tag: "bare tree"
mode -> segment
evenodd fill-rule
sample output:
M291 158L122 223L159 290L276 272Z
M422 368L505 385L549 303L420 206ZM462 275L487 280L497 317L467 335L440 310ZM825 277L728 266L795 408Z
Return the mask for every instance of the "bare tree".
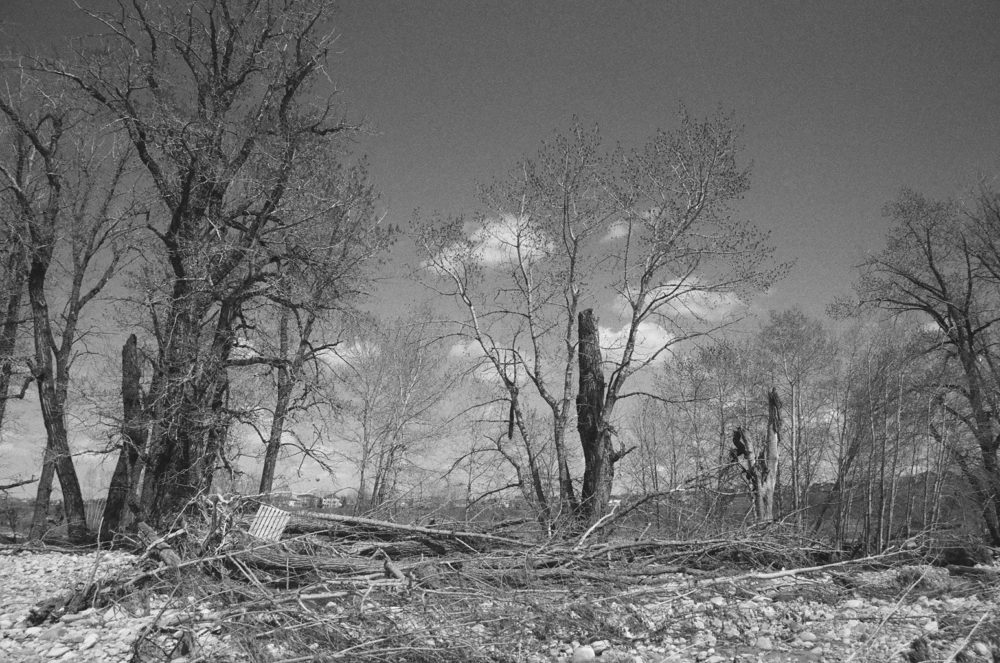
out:
M820 459L822 449L805 438L810 423L824 403L821 397L820 382L834 357L833 347L821 322L807 318L798 308L778 313L771 311L769 322L762 327L758 336L774 378L783 381L789 410L787 431L789 475L793 510L800 522L805 496L812 475Z
M781 401L776 389L772 388L768 393L768 412L766 434L757 452L742 426L738 426L733 433L733 458L739 462L754 499L754 507L758 522L766 523L774 520L774 502L779 454L779 446L782 426Z
M207 488L224 451L232 416L229 406L231 360L239 338L238 329L250 304L267 296L294 263L301 262L307 245L293 240L303 228L320 226L339 213L341 189L327 186L344 154L344 139L358 128L342 119L329 95L320 94L335 33L328 27L329 4L323 0L198 0L182 5L166 2L122 2L115 12L90 14L107 28L97 39L101 48L80 48L74 61L40 61L39 67L73 84L130 141L143 174L138 190L148 187L153 199L148 229L159 246L147 254L146 289L138 298L145 308L156 349L145 402L152 431L142 457L145 469L140 505L153 522L182 508L191 496ZM357 233L328 240L346 252ZM356 228L372 229L377 219L358 219Z
M993 544L1000 544L1000 465L997 460L1000 441L999 401L1000 374L996 353L996 326L1000 319L995 265L1000 235L995 194L983 193L971 208L964 211L957 203L933 201L911 191L904 191L885 211L894 223L885 250L866 259L858 289L862 301L896 313L917 313L936 327L936 334L929 339L926 351L939 353L948 360L949 375L938 384L938 397L943 408L963 423L979 450L984 523Z
M80 318L87 305L99 295L112 277L125 248L122 236L128 232L132 211L120 200L129 157L128 149L71 104L55 85L42 90L37 82L22 75L19 87L0 99L0 116L20 137L10 160L0 165L11 219L24 251L25 280L31 311L34 349L29 368L37 389L47 441L31 532L40 535L48 505L53 473L59 477L71 541L82 542L87 534L81 491L70 451L66 423L66 407L76 343L81 339ZM54 290L64 302L62 309L53 311L50 303ZM65 276L67 285L64 293L56 276Z
M478 218L471 234L462 219L432 223L421 238L427 264L448 284L441 293L455 297L465 310L460 333L470 339L505 386L517 426L528 448L539 447L524 423L525 403L537 398L548 410L559 470L560 502L586 522L603 517L614 478L614 465L626 452L613 444L615 407L622 399L650 394L643 390L625 391L630 379L679 344L725 326L727 303L773 281L782 271L773 265L766 238L748 223L731 219L729 206L748 188L748 172L738 165L738 133L727 117L698 121L683 113L677 130L657 133L641 151L603 153L598 132L575 124L569 133L544 144L536 157L521 163L507 178L483 190L488 214ZM613 358L600 357L604 386L595 376L585 381L601 391L588 395L586 435L598 440L585 455L585 478L577 499L570 471L565 435L578 397L574 387L578 343L595 348L612 345ZM621 314L623 324L616 343L580 327L585 311L599 305ZM514 376L515 366L531 387L530 395L523 394Z
M373 324L368 334L340 352L341 360L334 363L337 383L342 386L348 437L354 444L353 454L358 473L358 501L355 508L371 511L383 507L396 495L400 476L415 465L417 453L426 452L429 442L446 438L449 419L455 415L449 411L448 395L456 394L460 383L458 372L449 362L443 340L435 337L430 316L425 312L387 324Z

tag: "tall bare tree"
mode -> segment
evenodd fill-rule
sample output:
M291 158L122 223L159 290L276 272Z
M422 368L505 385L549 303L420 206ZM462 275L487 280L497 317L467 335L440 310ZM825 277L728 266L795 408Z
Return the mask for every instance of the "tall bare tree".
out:
M329 187L330 175L345 157L345 139L358 128L344 120L327 85L327 66L335 34L329 26L330 4L324 0L197 0L185 3L120 1L115 12L90 12L106 29L92 44L85 42L73 60L43 61L38 66L69 81L131 144L143 174L137 189L148 188L152 198L149 227L157 249L147 252L146 291L137 299L145 305L149 332L156 347L146 402L152 432L142 457L145 467L140 506L152 522L181 509L192 496L207 488L221 459L232 418L229 375L239 326L250 303L266 297L294 263L308 262L313 246L295 240L302 229L321 226L340 212L340 187ZM348 254L365 241L376 219L357 219L345 236L328 238L328 245Z
M929 338L926 351L939 353L947 360L948 374L938 385L938 397L942 407L963 424L980 452L978 473L984 520L991 542L1000 545L1000 464L997 457L1000 446L1000 370L996 350L996 328L1000 318L1000 295L997 288L997 248L1000 244L1000 217L995 194L985 191L969 207L950 201L934 201L912 191L905 191L885 209L893 224L885 250L866 259L858 289L862 301L896 313L917 313L938 332Z
M421 238L428 265L450 286L442 289L465 308L460 332L472 341L506 388L516 425L528 448L538 448L537 433L525 427L525 405L535 398L549 410L550 434L558 457L561 505L587 522L603 517L614 478L614 464L625 452L613 443L615 408L620 400L649 394L643 390L625 391L630 379L681 343L725 325L727 303L770 282L780 274L765 236L748 223L730 218L731 205L748 187L748 172L738 164L738 132L723 115L702 121L682 113L678 129L657 133L641 150L603 153L599 134L576 123L568 133L544 144L537 156L518 165L507 178L483 190L488 212L475 221L472 233L462 219L434 222ZM566 435L578 399L574 383L578 346L601 338L599 328L589 337L579 325L580 315L600 305L623 318L618 340L600 339L592 347L615 345L612 358L600 360L607 375L600 392L589 395L587 435L597 435L596 454L585 453L585 480L577 497L571 476ZM526 395L515 379L515 366L532 390Z
M31 312L34 348L29 370L36 386L47 440L36 499L32 532L40 535L49 501L53 473L57 474L62 490L70 538L80 543L87 535L81 490L72 459L66 423L66 410L76 344L81 338L81 315L90 302L102 292L114 273L127 244L123 240L133 216L130 206L121 199L130 151L71 102L58 84L44 87L22 73L19 85L0 99L0 116L19 137L10 160L0 164L10 217L24 252L24 275ZM63 307L52 310L51 299L63 300Z
M355 508L371 511L381 508L397 496L400 477L413 468L420 452L427 452L429 443L445 438L455 409L447 396L456 394L461 382L457 369L450 365L447 346L436 336L434 326L428 312L419 312L413 316L371 326L366 334L341 352L341 360L335 363L336 383L340 385L344 401L344 427L350 431L348 435L358 476L358 501Z
M758 337L766 356L766 361L774 379L781 381L788 405L788 424L787 428L789 481L792 495L792 508L796 518L801 520L803 503L810 480L823 453L818 440L807 440L807 433L815 416L825 403L821 396L821 383L834 357L834 349L821 323L808 317L800 310L796 308L787 311L770 313L769 320L760 330Z

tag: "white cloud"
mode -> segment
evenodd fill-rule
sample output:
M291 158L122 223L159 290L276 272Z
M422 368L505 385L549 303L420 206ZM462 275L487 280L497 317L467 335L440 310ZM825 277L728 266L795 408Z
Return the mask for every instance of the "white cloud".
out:
M456 343L449 348L448 354L449 358L468 359L478 358L482 357L482 350L479 344L474 341L470 340Z
M341 345L318 352L316 356L334 370L338 370L350 365L356 365L359 360L368 357L377 357L381 352L380 347L376 344L361 340L356 340L348 345Z
M654 322L644 321L639 324L636 332L633 361L645 361L675 338L669 331ZM600 341L603 355L605 360L617 362L621 360L628 337L629 325L627 324L616 330L609 327L599 326ZM666 358L665 354L657 358L658 362Z
M476 362L476 366L473 372L473 377L480 382L501 386L502 382L493 363L489 361L479 343L473 340L454 343L449 349L448 356L454 359ZM507 370L512 377L516 372L516 380L519 386L524 387L528 382L526 371L519 365L515 372L512 363ZM531 356L521 356L524 361L532 361ZM509 350L505 356L510 360Z
M628 222L623 219L618 219L613 222L608 231L603 238L603 241L607 242L617 240L623 238L628 234L629 226Z
M630 222L628 218L617 218L611 225L607 232L601 240L605 242L613 241L624 238L628 234L630 226ZM661 207L652 207L636 215L641 222L643 227L647 226L649 222L654 221L661 212ZM637 217L632 215L631 219L635 221ZM640 228L633 228L633 232L640 230Z
M471 260L480 265L487 268L516 263L519 255L522 260L530 261L551 253L554 248L552 243L528 218L506 214L501 216L488 218L482 223L467 223L464 229L469 241L468 245L458 243L441 251L433 261L425 261L423 267L433 269L435 264L446 270L459 272L461 263L466 260Z
M718 323L746 306L733 292L709 292L698 290L698 280L691 278L683 284L667 284L652 290L647 298L647 303L652 297L663 296L667 299L657 308L657 314L677 319L685 318ZM628 300L622 295L618 295L612 307L619 319L627 319L631 317L632 310Z
M476 244L478 257L484 266L493 266L516 262L519 254L524 259L532 260L554 250L552 244L535 226L528 217L518 217L514 215L506 214L499 217L490 218L481 226L470 233L470 239Z
M721 321L733 313L741 309L745 306L735 294L730 292L706 292L697 290L682 293L668 304L664 312L669 313L671 309L678 314L708 321Z

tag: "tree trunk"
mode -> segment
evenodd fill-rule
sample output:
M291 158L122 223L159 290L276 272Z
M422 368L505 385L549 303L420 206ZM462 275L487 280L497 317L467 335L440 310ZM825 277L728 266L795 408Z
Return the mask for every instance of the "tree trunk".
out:
M43 452L43 461L40 476L36 490L36 494L31 525L28 536L29 540L39 540L47 530L47 517L49 510L53 479L55 473L54 456L47 444Z
M259 494L268 494L272 491L275 472L281 446L288 406L291 398L292 384L287 375L287 368L281 366L278 370L278 381L276 401L268 439L265 448L264 461L259 486Z
M199 491L205 489L211 482L216 454L221 447L228 427L228 416L223 409L228 382L225 363L232 346L232 325L236 310L230 304L220 307L212 343L206 344L201 337L199 321L204 319L209 307L204 293L192 293L179 286L174 290L183 301L176 303L172 313L174 322L168 335L158 341L164 349L155 371L149 401L155 409L152 415L153 425L148 444L148 457L140 507L150 523L157 525L180 512Z
M143 416L140 385L141 371L137 347L137 337L132 333L122 348L122 393L123 411L121 435L122 444L109 489L100 532L100 541L110 541L119 528L125 516L130 496L134 489L132 480L140 452L145 446L147 430Z
M264 461L259 486L259 494L268 494L272 491L273 481L280 449L293 383L288 366L283 363L277 367L276 399L268 439L265 446ZM288 309L282 309L279 325L279 357L282 361L288 356L288 326L289 314Z
M586 309L578 315L579 344L578 348L579 368L579 391L577 397L577 426L584 455L585 467L581 495L581 516L584 521L592 523L601 518L607 511L613 488L615 455L611 439L611 432L604 418L605 396L605 384L596 318L592 309Z
M774 520L774 496L776 485L778 461L778 453L782 421L781 416L782 403L776 389L772 388L768 395L768 421L765 445L760 458L761 494L761 499L762 510L759 514L761 522L769 522Z
M57 378L65 380L68 376L58 375L52 352L52 334L46 297L44 290L47 266L44 258L33 258L27 281L29 298L32 307L35 353L33 371L38 393L41 412L47 438L47 451L54 466L62 491L69 538L72 543L84 543L87 538L87 531L82 493L68 444L68 436L65 424L65 386L56 384ZM43 485L40 481L38 497L42 497Z
M21 323L21 305L24 289L24 278L23 255L19 245L10 250L4 276L3 286L8 289L0 332L0 427L2 427L5 415L11 378L14 366L13 356L16 346L17 333Z

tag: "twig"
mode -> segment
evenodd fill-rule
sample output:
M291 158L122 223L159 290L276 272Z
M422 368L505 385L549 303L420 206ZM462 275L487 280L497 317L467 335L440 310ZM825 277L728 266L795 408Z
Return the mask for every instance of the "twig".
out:
M610 513L606 514L585 531L573 549L574 551L579 549L593 532L603 526L605 522L613 518L617 509L617 505L615 505Z
M970 641L975 632L992 613L992 608L984 613L968 633L958 645L952 653L943 663L953 663L961 652L963 651Z
M700 587L710 586L735 582L743 580L768 580L786 577L791 577L849 565L862 564L884 559L898 553L889 553L852 560L847 560L818 566L804 567L764 573L757 572L699 580L696 579L689 583L670 585L662 585L655 587L644 587L633 590L622 592L616 595L616 599L638 596L693 585Z
M453 530L444 530L412 525L403 525L386 521L336 514L313 512L305 512L293 516L293 521L316 520L334 522L352 525L424 534L430 537L456 539L460 541L464 539L472 539L520 547L536 547L536 543L523 541L516 539L476 532Z

